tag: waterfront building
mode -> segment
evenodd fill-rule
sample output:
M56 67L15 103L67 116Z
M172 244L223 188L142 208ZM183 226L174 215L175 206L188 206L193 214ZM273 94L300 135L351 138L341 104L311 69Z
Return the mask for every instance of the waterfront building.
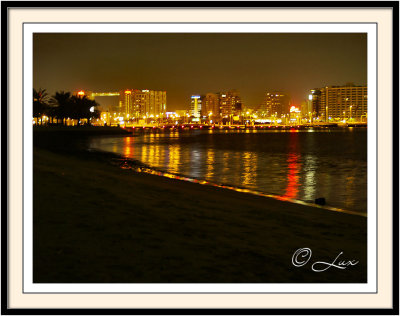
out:
M348 120L367 121L367 86L356 86L353 84L347 84L343 86L333 86L316 89L311 90L311 98L314 116L319 118L324 121L339 121Z
M132 94L132 90L126 89L128 90L123 90L119 92L119 104L120 112L123 112L126 120L130 120L129 119L134 117L133 114L133 109Z
M147 90L128 89L115 92L94 92L81 90L74 93L74 95L81 96L86 96L94 101L95 97L112 96L119 96L118 105L112 107L112 109L107 109L113 112L119 113L119 116L123 116L125 119L130 120L137 119L145 117L150 118L161 118L165 117L167 102L166 91Z
M276 118L280 118L289 114L290 110L290 98L287 94L277 91L273 91L271 92L266 92L264 99L260 107L259 112L261 116L269 118L275 117Z
M200 118L201 114L202 104L202 100L200 95L192 95L191 98L190 115L195 118L198 119Z
M325 114L323 110L322 111L321 100L321 89L312 89L311 91L310 89L309 99L311 106L312 117L318 121L325 117Z
M241 114L242 110L242 104L240 96L238 91L236 90L231 90L225 93L219 93L219 99L220 113L223 119L224 118L228 118L232 116L238 116Z
M175 113L180 117L187 117L189 115L189 111L185 110L176 110Z
M212 120L219 120L220 116L220 107L219 98L217 94L213 93L207 93L202 100L202 116L205 116Z
M166 97L166 91L159 91L143 89L144 90L134 90L133 93L132 107L134 116L142 118L161 118L165 117L167 100Z

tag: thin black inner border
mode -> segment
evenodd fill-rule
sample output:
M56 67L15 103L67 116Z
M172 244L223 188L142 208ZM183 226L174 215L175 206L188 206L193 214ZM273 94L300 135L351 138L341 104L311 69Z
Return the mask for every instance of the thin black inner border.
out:
M378 243L378 217L377 215L378 209L378 149L377 145L378 135L378 22L372 22L286 22L204 22L108 22L42 22L22 22L22 91L24 91L24 58L25 54L24 39L24 28L25 24L84 24L182 24L199 24L203 25L212 24L271 24L365 24L375 24L376 28L376 60L375 62L376 78L376 167L376 240L375 251L376 255L375 259L376 263L375 282L375 292L271 292L174 292L24 292L24 267L25 263L24 256L24 245L25 223L24 217L25 211L24 199L22 201L22 228L22 249L22 293L25 294L374 294L378 293L378 251L377 247ZM316 33L321 34L344 33L353 33L360 34L368 32L335 32L330 32L180 32L178 33L210 34L219 34L223 33L234 34L262 34L269 33L276 34L280 33L289 34L297 34ZM60 34L71 33L76 34L80 33L85 34L129 34L133 33L148 34L169 34L177 32L78 32L34 32L39 34L47 33ZM22 139L22 196L24 197L24 166L25 154L24 139ZM332 284L339 285L360 284L358 283L305 283L305 285L312 284ZM110 283L113 284L167 284L169 283ZM229 283L178 283L172 284L231 284ZM24 110L25 106L23 97L22 102L22 122L24 117ZM105 283L71 283L76 285L91 284L107 284ZM240 283L240 285L253 284L261 284L259 283ZM23 136L25 127L22 123L22 134ZM368 233L367 231L367 250L368 248ZM359 283L365 285L369 284L367 279L367 283ZM69 283L54 283L57 284L71 284ZM42 284L53 284L51 283L39 283ZM369 219L367 217L367 228ZM32 239L32 250L33 248L33 237ZM367 277L368 275L368 267L367 269Z

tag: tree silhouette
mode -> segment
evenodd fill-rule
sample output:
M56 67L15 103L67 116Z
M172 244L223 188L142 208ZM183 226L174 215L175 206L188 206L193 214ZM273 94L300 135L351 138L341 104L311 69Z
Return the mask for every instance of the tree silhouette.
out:
M62 123L64 126L65 122L65 118L67 118L69 113L72 106L72 102L71 93L69 92L60 91L55 93L56 94L52 96L50 103L53 107L53 113L57 120L62 120Z
M66 125L66 118L76 119L79 126L81 119L85 118L90 125L90 118L96 118L100 117L100 112L95 108L100 105L94 100L89 99L85 96L72 96L70 92L58 91L49 100L46 92L41 89L37 91L34 89L33 96L34 94L33 108L33 116L39 120L45 114L52 118L56 118L58 124L61 119L62 125Z
M37 120L38 125L39 123L39 117L40 119L40 124L42 124L42 116L47 113L48 107L48 103L49 99L48 94L47 94L45 89L38 89L40 90L33 89L33 115Z
M90 126L90 118L100 117L99 116L99 112L94 109L99 105L96 101L89 99L85 96L79 97L81 96L74 96L70 99L72 99L70 116L78 121L78 125L80 125L80 120L84 118L88 119L87 120L87 122Z

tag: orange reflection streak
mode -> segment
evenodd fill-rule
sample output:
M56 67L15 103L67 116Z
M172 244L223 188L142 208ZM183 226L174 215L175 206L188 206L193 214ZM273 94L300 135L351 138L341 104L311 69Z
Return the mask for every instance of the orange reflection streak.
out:
M285 194L282 196L292 199L297 197L298 190L299 184L299 177L298 173L300 169L300 165L299 161L300 155L298 151L298 133L290 133L290 138L289 145L290 151L287 158L288 166L288 170L287 181L288 181Z
M288 181L285 194L284 193L284 197L291 198L296 198L298 191L299 182L299 178L298 174L299 166L298 160L299 156L297 154L289 153L288 160L288 178L287 176Z
M124 140L124 146L123 153L124 151L124 156L128 158L133 158L133 150L132 137L125 137Z

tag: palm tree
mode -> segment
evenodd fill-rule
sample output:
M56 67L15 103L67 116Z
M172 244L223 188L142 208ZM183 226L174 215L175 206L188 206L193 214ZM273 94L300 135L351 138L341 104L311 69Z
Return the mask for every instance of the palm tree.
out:
M39 123L39 117L42 125L42 121L41 117L47 112L48 108L48 103L49 99L45 89L38 89L40 90L33 89L33 117L37 118L37 123Z
M82 118L86 118L88 123L89 125L90 123L90 118L95 117L99 117L99 112L94 109L99 105L96 101L90 99L85 96L82 97L78 96L73 96L71 99L72 102L71 113L70 113L72 118L77 119L78 123L78 127L80 125L80 121Z
M59 91L61 92L56 92L52 97L51 102L50 102L53 107L54 116L56 117L57 121L61 119L64 126L65 122L65 118L69 116L68 115L71 110L72 104L72 100L71 93L69 92Z

